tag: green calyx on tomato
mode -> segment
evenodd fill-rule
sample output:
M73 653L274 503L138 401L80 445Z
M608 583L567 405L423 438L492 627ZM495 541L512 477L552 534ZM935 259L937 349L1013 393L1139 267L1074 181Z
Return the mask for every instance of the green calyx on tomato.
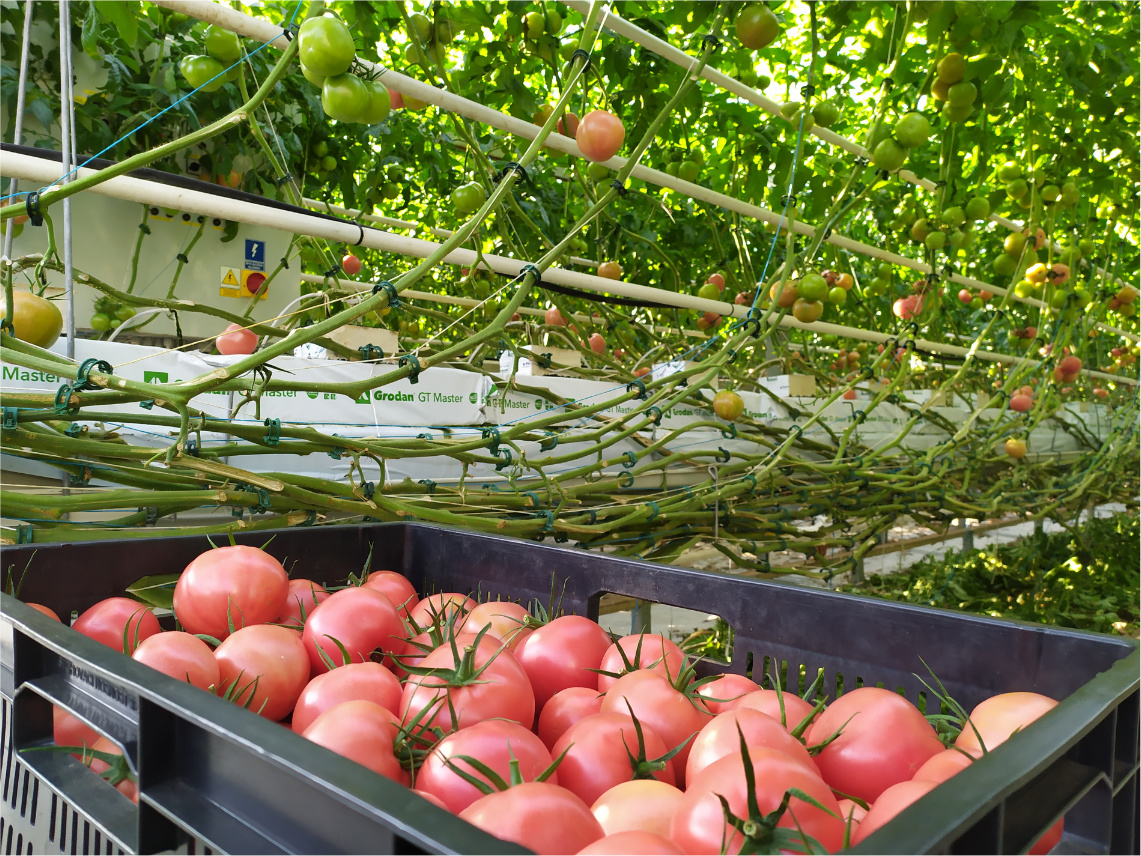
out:
M355 57L355 47L352 35L347 26L338 19L328 16L307 19L301 26L299 32L299 58L311 72L328 77L341 75L350 68Z
M241 56L241 46L237 35L217 25L209 25L206 30L204 41L206 50L209 55L224 63L231 64L237 61Z
M372 93L367 85L353 74L344 73L327 77L322 87L322 107L329 117L342 122L359 122L370 108Z
M192 55L183 58L179 64L179 70L185 80L193 89L211 92L218 90L225 82L221 76L225 71L224 66L216 59L210 56Z

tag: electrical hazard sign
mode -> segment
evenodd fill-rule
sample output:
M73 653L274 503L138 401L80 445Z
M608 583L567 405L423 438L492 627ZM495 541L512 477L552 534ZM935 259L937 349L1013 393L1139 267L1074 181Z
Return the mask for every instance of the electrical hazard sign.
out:
M225 297L238 298L256 296L263 301L267 296L266 277L265 272L241 268L221 267L220 296Z

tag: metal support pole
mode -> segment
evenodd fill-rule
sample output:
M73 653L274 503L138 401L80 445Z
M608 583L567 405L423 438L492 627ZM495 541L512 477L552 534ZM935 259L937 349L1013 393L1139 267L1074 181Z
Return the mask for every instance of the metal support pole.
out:
M60 183L64 184L70 181L68 174L72 171L74 146L72 121L73 109L73 90L71 56L70 0L60 0L59 11L59 42L61 77L61 153L63 178ZM64 266L66 352L68 359L74 358L75 326L71 215L71 198L63 199L63 244Z
M26 99L26 87L30 38L30 29L33 11L33 0L27 0L25 4L25 10L21 49L16 112L14 128L13 143L18 146L22 140L23 121ZM11 259L14 236L14 229L11 224L6 230L3 245L3 255L5 259ZM18 182L17 178L11 178L8 192L10 196L17 194Z
M719 469L715 466L710 466L707 468L713 480L715 495L715 505L714 528L713 537L715 542L719 540Z
M963 552L974 549L974 539L973 530L969 519L964 519L964 530L962 538L962 548Z

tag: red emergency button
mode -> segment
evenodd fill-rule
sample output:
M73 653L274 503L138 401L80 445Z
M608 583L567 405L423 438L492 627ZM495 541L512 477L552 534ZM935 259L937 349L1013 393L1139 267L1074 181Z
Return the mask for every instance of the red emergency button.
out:
M251 294L258 294L267 277L261 272L250 272L246 278L245 283L247 291Z

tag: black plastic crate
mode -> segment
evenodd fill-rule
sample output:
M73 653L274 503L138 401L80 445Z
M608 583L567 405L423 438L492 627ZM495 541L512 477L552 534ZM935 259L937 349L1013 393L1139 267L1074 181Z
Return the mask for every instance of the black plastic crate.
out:
M1026 689L1064 700L1055 710L925 797L852 852L935 853L1021 852L1064 812L1067 824L1059 852L1137 853L1139 656L1136 644L1120 638L983 618L755 580L716 575L433 526L411 523L293 529L278 533L266 548L300 575L331 584L361 570L371 549L372 568L402 571L422 591L458 590L547 603L554 582L565 610L597 618L600 597L607 592L721 615L736 632L732 671L759 675L774 668L796 680L803 666L810 681L819 672L830 695L868 683L898 689L915 702L923 694L921 657L967 709L993 693ZM418 799L411 792L249 712L139 665L4 596L0 636L2 651L4 821L0 841L6 852L75 852L155 851L176 848L200 852L523 852ZM64 616L120 591L145 574L177 572L211 544L202 536L11 547L3 551L3 567L27 571L20 597L48 605ZM140 782L140 806L137 810L66 754L15 751L51 742L51 700L76 713L123 746ZM238 536L239 543L262 545L266 534Z

